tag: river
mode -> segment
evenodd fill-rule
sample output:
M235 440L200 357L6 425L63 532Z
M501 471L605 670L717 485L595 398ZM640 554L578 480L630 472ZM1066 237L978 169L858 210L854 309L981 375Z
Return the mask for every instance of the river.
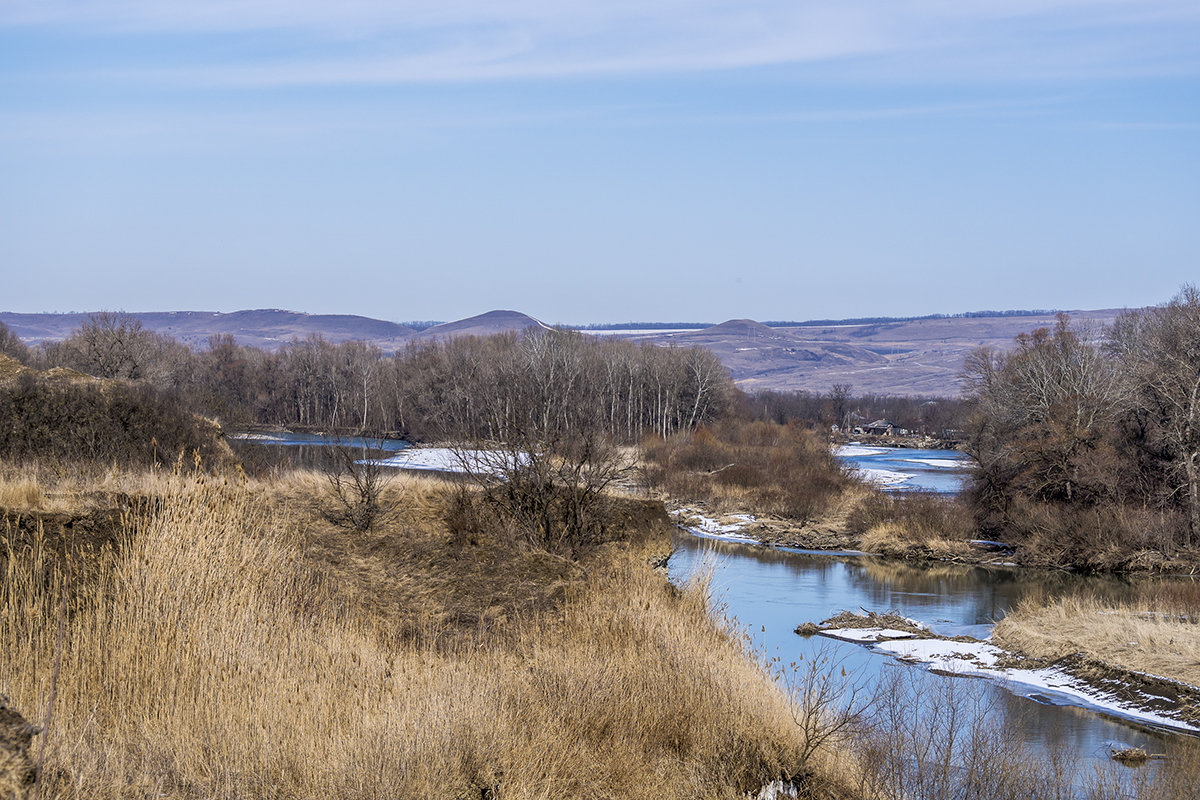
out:
M780 663L807 662L820 654L848 671L847 680L871 686L900 669L911 684L935 691L948 685L969 686L972 709L983 709L1014 731L1022 743L1048 758L1052 752L1064 753L1087 767L1112 768L1107 754L1112 743L1160 753L1174 733L1080 708L1052 694L996 682L941 676L860 645L817 636L805 639L793 632L798 623L819 622L843 610L896 611L925 624L938 634L986 637L992 624L1027 596L1052 597L1082 588L1115 599L1131 592L1131 582L1118 577L1086 576L1018 568L906 563L859 555L833 554L768 547L701 536L678 530L668 568L672 581L682 584L699 573L711 573L711 589L723 614L748 634L755 649ZM840 449L839 456L864 477L895 491L919 490L948 494L960 491L965 474L961 455L953 451L878 448L853 445ZM280 464L318 465L331 441L325 437L299 434L254 434L231 438L236 452L262 470ZM383 458L409 446L401 440L346 442Z
M991 625L1027 596L1052 597L1082 588L1115 599L1131 592L1131 582L1114 576L1087 576L1009 567L984 567L937 563L913 564L870 557L773 548L701 536L679 530L668 566L671 579L679 584L700 573L711 573L711 590L721 611L748 634L756 650L782 663L807 663L820 653L848 671L850 680L873 686L896 670L906 670L905 677L916 685L935 691L949 681L970 686L973 708L987 708L999 723L1009 725L1024 744L1047 757L1053 752L1065 753L1088 768L1109 769L1109 744L1143 747L1149 752L1162 752L1166 742L1176 734L1070 705L1063 698L1029 688L934 674L921 665L907 664L862 645L816 636L806 639L793 632L797 625L807 621L820 622L843 610L898 611L944 635L988 636ZM897 450L849 446L838 453L850 466L872 479L871 469L905 475L882 482L895 490L913 489L949 493L960 490L963 477L961 455L950 451Z

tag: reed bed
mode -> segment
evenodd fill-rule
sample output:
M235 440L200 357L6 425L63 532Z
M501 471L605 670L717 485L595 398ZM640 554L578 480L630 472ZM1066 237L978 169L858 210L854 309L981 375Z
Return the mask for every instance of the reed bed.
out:
M264 488L206 478L154 477L155 507L129 517L115 545L64 557L38 536L7 550L0 598L0 688L29 719L41 720L55 697L46 742L41 797L84 798L377 798L738 797L772 779L820 767L822 755L804 764L794 705L720 621L713 617L702 586L680 592L655 575L631 549L609 548L587 563L587 579L568 581L557 603L516 617L501 635L429 637L420 641L385 636L377 608L346 591L306 543L299 503L307 478L268 496ZM434 538L439 487L408 488L412 539Z
M1054 659L1081 652L1093 659L1126 669L1166 677L1200 688L1200 593L1200 585L1190 592L1187 588L1154 583L1142 588L1134 599L1123 601L1106 600L1089 595L1071 595L1049 602L1034 599L1023 603L995 626L993 638L999 645L1034 657Z
M648 485L678 500L704 503L719 513L746 512L783 517L801 523L839 511L841 500L856 486L823 439L802 427L765 422L726 421L668 439L648 438L642 445L643 473Z
M875 492L864 497L854 505L847 518L847 531L859 539L861 549L891 557L951 560L970 560L974 555L968 540L974 535L974 527L969 510L956 498L918 492L891 493Z

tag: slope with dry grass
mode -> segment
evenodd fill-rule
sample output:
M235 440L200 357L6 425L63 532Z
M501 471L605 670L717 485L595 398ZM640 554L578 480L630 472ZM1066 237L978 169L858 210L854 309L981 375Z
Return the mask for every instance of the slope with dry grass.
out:
M299 476L277 485L160 475L143 478L142 491L155 500L126 515L113 541L66 554L49 544L44 527L9 531L0 596L0 687L30 719L41 719L54 697L42 776L42 797L323 797L736 797L771 780L820 768L821 754L807 763L792 701L710 611L702 586L679 591L647 568L644 555L662 542L618 535L576 563L517 543L498 530L464 524L454 487L424 480L399 487L404 515L378 531L362 536L326 526L312 496L314 478ZM38 496L65 499L61 486L9 492L37 506ZM807 785L828 795L831 784L812 780Z

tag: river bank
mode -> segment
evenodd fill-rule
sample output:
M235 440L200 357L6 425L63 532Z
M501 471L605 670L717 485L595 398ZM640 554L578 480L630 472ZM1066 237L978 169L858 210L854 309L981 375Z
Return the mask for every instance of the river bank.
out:
M1044 606L1033 600L998 621L996 643L989 631L986 637L939 637L928 630L909 628L879 630L867 639L852 638L900 658L923 663L947 674L990 678L1012 684L1025 694L1054 694L1059 701L1153 725L1200 732L1200 682L1197 678L1200 649L1200 629L1195 616L1185 617L1176 605L1169 620L1159 606L1121 606L1060 600ZM851 536L837 517L798 527L785 520L760 519L746 513L707 517L695 506L672 505L672 518L686 531L703 538L843 556L893 555L864 545L864 538ZM936 561L981 567L1019 568L1019 563L998 543L975 540L938 557L933 547L909 548L907 561ZM821 630L826 636L847 626L826 621ZM1110 656L1118 642L1124 658Z
M1160 675L1128 669L1076 652L1056 658L1036 657L1005 646L1004 638L939 635L923 624L895 613L866 612L862 614L844 612L816 624L810 622L797 626L796 633L802 636L818 635L863 645L900 660L923 665L933 673L956 677L978 677L1000 682L1012 693L1046 702L1054 700L1143 724L1190 733L1200 733L1200 687Z

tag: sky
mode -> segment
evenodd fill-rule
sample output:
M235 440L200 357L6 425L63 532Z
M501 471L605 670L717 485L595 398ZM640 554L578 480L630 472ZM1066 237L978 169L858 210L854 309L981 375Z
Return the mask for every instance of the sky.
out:
M987 309L1091 309L1159 304L1200 276L1200 2L1169 0L437 0L0 0L0 311L285 309L406 320L453 320L500 307L520 310L550 322L785 320L950 313Z

